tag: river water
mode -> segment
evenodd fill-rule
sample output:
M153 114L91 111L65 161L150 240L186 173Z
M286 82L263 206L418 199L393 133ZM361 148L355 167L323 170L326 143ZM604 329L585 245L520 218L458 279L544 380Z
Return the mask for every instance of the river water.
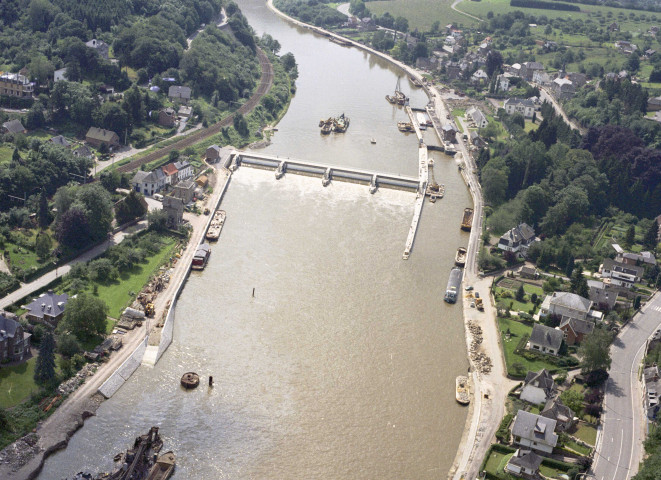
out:
M323 189L319 178L288 175L276 182L273 172L242 167L234 175L221 207L228 211L226 224L205 271L192 273L177 304L174 341L155 368L142 367L73 437L67 449L48 458L39 479L60 479L82 470L94 472L113 469L112 457L153 425L160 426L166 447L178 455L174 479L443 479L452 464L466 420L466 410L454 401L454 379L468 367L460 305L446 305L442 298L456 248L466 244L468 236L459 229L463 208L472 203L453 159L434 153L436 180L446 185L446 198L424 206L421 222L410 260L401 259L413 212L414 193L383 189L370 196L367 186L336 182ZM417 148L415 136L399 134L395 122L406 119L402 109L389 105L383 97L393 91L399 73L383 61L358 50L341 47L281 20L259 0L240 0L239 5L258 34L271 33L282 45L282 52L293 51L299 65L296 97L266 153L417 177ZM345 135L320 136L318 119L345 112L352 120ZM202 377L202 387L190 392L181 390L178 380L185 371L197 371ZM423 106L428 101L421 90L410 91L412 106ZM214 388L206 387L207 375L214 375ZM403 76L403 91L413 88Z

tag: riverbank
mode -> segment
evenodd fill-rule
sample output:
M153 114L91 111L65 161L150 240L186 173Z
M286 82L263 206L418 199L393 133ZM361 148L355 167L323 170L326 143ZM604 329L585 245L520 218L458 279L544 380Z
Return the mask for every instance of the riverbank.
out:
M490 298L485 298L485 311L479 312L470 306L470 299L463 299L465 337L469 353L474 340L470 325L480 326L482 333L482 342L479 346L479 352L490 358L492 363L491 372L484 374L479 372L479 365L470 357L472 399L464 431L452 468L448 474L449 478L471 478L477 475L483 457L497 429L504 410L506 394L511 381L505 377L505 370L496 323L495 309ZM477 168L462 139L459 135L457 139L465 166L462 171L462 175L473 199L475 214L468 246L467 259L464 275L464 285L473 285L482 292L488 292L490 280L479 277L477 270L477 259L482 228L483 205L481 188L477 175ZM292 23L329 38L335 38L379 57L404 71L408 75L422 81L422 74L413 68L385 54L353 40L318 27L306 24L278 10L273 4L273 0L267 0L267 7L281 17ZM449 112L439 92L435 86L424 85L424 89L433 103L437 118L446 119ZM440 138L440 125L434 125Z

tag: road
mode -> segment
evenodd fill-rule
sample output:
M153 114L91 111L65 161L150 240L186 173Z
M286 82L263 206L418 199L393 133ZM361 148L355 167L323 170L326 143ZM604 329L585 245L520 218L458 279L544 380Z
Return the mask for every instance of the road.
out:
M480 18L462 11L456 8L457 5L463 1L464 0L456 0L452 3L451 7L453 10L461 14L478 21L479 22L483 22L483 19Z
M540 91L541 100L545 100L552 104L556 112L563 117L564 121L574 129L579 131L583 135L586 133L586 129L579 126L578 123L570 119L566 114L564 110L560 104L556 100L546 87L544 87L537 85Z
M147 222L144 220L113 235L109 240L102 243L85 252L67 263L58 267L54 270L48 272L30 283L22 285L19 289L0 299L0 309L3 309L24 297L46 286L57 278L62 276L70 271L72 265L82 262L86 262L100 255L104 252L111 246L119 244L125 238L129 235L137 232L147 227Z
M604 414L602 420L602 432L595 451L595 459L591 472L596 480L627 480L634 476L643 457L642 444L645 435L646 423L642 405L642 386L639 380L639 370L647 341L654 331L661 326L661 296L658 292L623 330L619 334L611 347L612 364L609 373L604 402Z

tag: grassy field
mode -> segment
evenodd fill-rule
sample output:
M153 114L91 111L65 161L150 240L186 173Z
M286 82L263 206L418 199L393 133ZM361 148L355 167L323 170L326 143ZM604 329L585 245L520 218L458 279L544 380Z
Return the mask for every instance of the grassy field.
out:
M455 23L459 25L475 25L477 21L469 17L451 9L452 0L391 0L387 1L374 1L366 4L371 13L381 16L388 11L394 17L402 16L408 20L410 30L418 29L422 31L429 31L432 25L435 21L439 21L442 28L449 23Z
M528 312L534 305L530 300L532 293L536 294L542 300L544 296L543 288L532 285L523 283L525 293L524 302L519 302L514 298L517 290L521 284L521 282L509 279L502 279L494 289L494 294L497 302L502 299L502 303L509 304L509 302L513 302L511 310ZM505 292L509 292L512 296L512 298L505 298L501 296Z
M529 335L532 331L532 327L512 319L506 318L499 318L498 321L508 373L515 376L517 375L516 370L512 367L516 363L520 363L527 370L534 371L538 371L543 368L551 370L558 369L555 365L542 359L529 360L513 352L524 335ZM510 333L509 340L507 337L508 328Z
M597 430L594 426L586 423L580 422L577 427L576 432L572 433L573 436L579 439L588 444L592 445L596 445Z
M17 405L29 397L31 393L39 389L33 379L37 356L34 356L25 362L14 366L0 368L0 408L9 408ZM56 373L59 373L59 355L56 355Z
M508 454L497 452L492 450L489 455L487 462L484 469L492 475L499 476L503 474L501 464L505 465L512 454Z
M9 143L2 143L0 146L0 164L10 163L14 150L14 145Z

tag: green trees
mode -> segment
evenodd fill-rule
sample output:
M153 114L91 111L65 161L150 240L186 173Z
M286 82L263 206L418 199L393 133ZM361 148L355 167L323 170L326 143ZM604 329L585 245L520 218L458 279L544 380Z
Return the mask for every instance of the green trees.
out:
M142 216L147 212L147 208L141 195L134 191L131 191L127 196L115 205L115 216L119 225L123 224Z
M647 249L655 250L658 244L659 232L659 225L656 219L645 233L643 240L643 244Z
M121 135L127 130L130 131L132 126L129 119L129 115L119 104L112 102L105 102L99 109L94 112L94 124L102 128L113 131Z
M107 312L108 308L104 301L92 295L83 292L78 294L76 298L72 298L68 301L64 316L57 328L58 332L64 334L68 332L74 335L80 340L88 339L105 333Z
M104 238L110 229L113 216L112 200L109 193L99 184L87 184L89 185L62 187L55 196L55 202L58 212L56 220L56 234L59 242L71 248L78 249L94 241Z
M611 364L610 351L610 347L613 337L612 333L602 328L596 328L591 335L584 339L579 349L579 354L582 358L582 367L583 371L588 372L599 370L608 370Z
M587 280L583 274L583 268L579 265L573 272L571 277L570 288L571 292L581 296L585 298L589 298L589 290Z
M36 362L34 377L36 383L40 385L47 385L55 380L55 345L52 333L47 331L42 339L39 349L39 353Z
M519 302L523 302L525 297L525 291L522 283L517 290L515 295L515 299Z
M42 232L37 235L35 242L35 251L38 257L42 259L46 258L50 255L52 247L52 241L50 236L46 232Z
M560 395L560 399L564 405L568 407L577 414L581 412L583 408L583 395L579 392L575 390L567 390Z
M45 192L42 190L39 196L38 214L37 215L39 225L42 229L47 228L50 224L52 220L48 205L48 201Z

